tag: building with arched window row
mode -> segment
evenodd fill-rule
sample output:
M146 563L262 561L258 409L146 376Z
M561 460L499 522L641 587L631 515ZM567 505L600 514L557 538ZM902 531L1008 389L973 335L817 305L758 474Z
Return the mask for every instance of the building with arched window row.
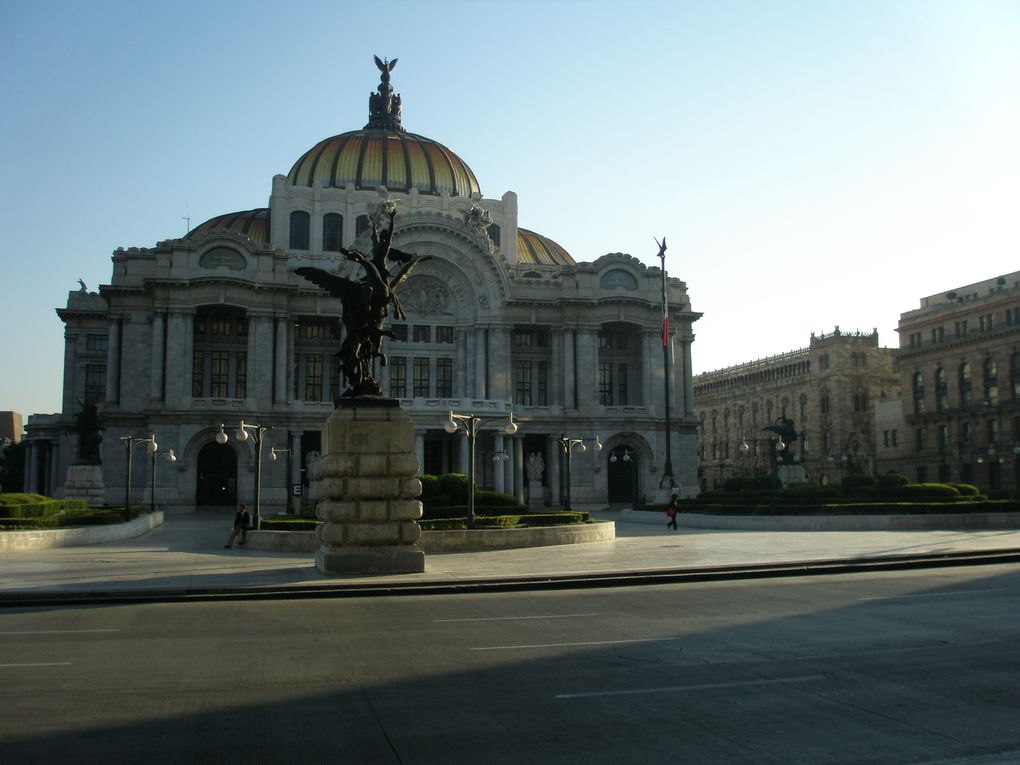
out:
M84 404L96 403L104 430L101 450L106 502L123 502L128 479L134 501L147 501L151 464L137 457L129 480L122 437L154 435L159 447L154 473L156 504L173 509L251 501L256 472L253 442L216 442L221 423L229 435L244 421L267 427L261 471L263 513L309 502L310 467L319 456L321 428L342 388L336 356L341 338L338 301L292 272L302 265L353 274L341 248L366 249L370 217L390 199L398 205L394 245L403 252L429 256L397 290L407 318L391 325L395 339L383 341L387 364L375 371L385 390L411 414L416 426L416 451L424 473L468 472L465 438L442 429L449 411L496 417L512 411L520 429L513 438L483 428L476 450L478 484L540 503L559 504L565 488L560 436L598 438L605 449L573 452L571 470L573 502L628 502L660 493L667 435L661 270L617 252L581 262L550 238L519 225L516 193L486 198L471 168L440 142L405 131L387 71L371 101L367 126L321 140L273 180L267 207L214 216L180 238L114 251L111 280L96 292L72 292L58 314L66 326L62 412L29 418L26 489L60 496L77 448L72 423ZM696 439L691 367L694 313L683 281L668 278L670 448L675 478L688 492L696 490ZM537 453L544 466L532 492L523 467ZM172 463L158 459L172 447L178 460Z

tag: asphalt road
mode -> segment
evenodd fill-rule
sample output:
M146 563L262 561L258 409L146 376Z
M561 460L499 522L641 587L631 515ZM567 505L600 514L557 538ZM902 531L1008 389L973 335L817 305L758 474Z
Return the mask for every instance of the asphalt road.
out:
M562 591L376 598L7 609L0 613L0 763L236 762L337 763L821 763L944 763L982 765L1020 763L1020 564L838 576Z

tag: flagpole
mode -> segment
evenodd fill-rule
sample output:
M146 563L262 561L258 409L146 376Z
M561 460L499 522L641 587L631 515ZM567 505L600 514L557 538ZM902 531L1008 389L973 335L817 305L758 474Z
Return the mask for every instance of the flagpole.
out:
M658 256L661 262L662 294L662 336L665 396L665 463L662 477L659 484L661 490L667 483L671 487L675 486L671 456L670 386L670 374L672 355L672 344L669 330L668 315L667 280L665 264L666 241L664 237L661 243L656 240L659 249Z

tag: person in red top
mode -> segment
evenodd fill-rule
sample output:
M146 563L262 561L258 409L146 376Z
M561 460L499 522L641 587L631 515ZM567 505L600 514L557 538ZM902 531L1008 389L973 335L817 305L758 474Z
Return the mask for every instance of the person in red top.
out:
M673 495L666 509L666 513L670 520L667 524L667 529L677 530L677 516L678 512L677 495Z
M246 532L251 526L251 519L245 505L241 504L235 515L234 524L226 545L224 545L225 549L231 549L235 538L240 535L239 545L244 545L246 541Z

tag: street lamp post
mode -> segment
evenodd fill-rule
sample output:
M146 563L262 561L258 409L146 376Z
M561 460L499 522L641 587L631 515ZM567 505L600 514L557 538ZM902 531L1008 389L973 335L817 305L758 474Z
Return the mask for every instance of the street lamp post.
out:
M125 505L123 515L124 522L130 520L130 509L132 465L133 447L143 442L149 444L147 450L152 460L152 483L154 496L155 456L158 446L153 433L149 436L145 438L133 436L124 436L119 439L125 444L126 451Z
M272 428L250 423L245 423L242 419L234 438L243 443L252 437L255 448L254 510L252 518L252 526L254 530L259 530L261 521L260 510L261 464L262 449L265 433ZM222 423L216 437L216 441L221 444L225 444L229 440ZM273 456L275 460L275 449Z
M517 425L513 422L513 412L502 415L486 417L479 417L473 414L461 414L455 413L451 410L447 421L444 425L444 430L452 435L461 427L468 439L468 506L466 518L466 526L471 529L474 524L475 480L475 448L477 432L481 425L493 421L508 418L508 423L503 431L508 435L513 435L517 430Z
M151 467L150 486L150 513L154 513L156 508L155 497L155 487L157 452L157 446L154 441L147 449L150 456ZM169 449L164 459L171 464L175 462L177 458L173 449Z
M596 452L602 451L602 445L597 436L593 439L573 438L562 435L558 440L565 459L565 477L566 501L564 509L571 510L571 456L574 448L579 447L581 452L585 452L587 448L584 443L585 440L592 440Z

